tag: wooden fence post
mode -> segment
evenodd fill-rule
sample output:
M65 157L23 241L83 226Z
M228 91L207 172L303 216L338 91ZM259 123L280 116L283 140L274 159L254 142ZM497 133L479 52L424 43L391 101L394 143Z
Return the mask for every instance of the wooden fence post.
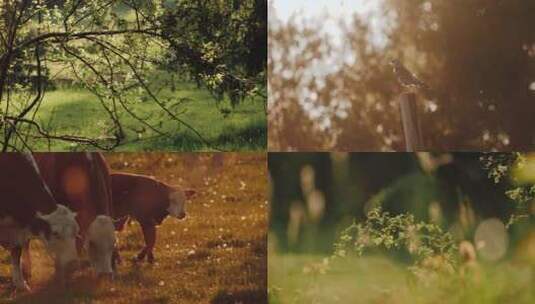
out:
M421 130L420 121L418 115L417 96L413 93L402 93L399 98L400 106L401 118L405 140L406 148L406 152L423 151L423 139Z

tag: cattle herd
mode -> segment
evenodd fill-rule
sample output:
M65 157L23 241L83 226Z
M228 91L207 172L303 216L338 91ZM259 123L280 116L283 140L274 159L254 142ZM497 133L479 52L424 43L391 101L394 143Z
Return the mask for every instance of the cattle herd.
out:
M42 240L55 265L55 279L63 286L71 273L77 267L79 256L87 256L96 275L113 277L116 270L115 264L120 262L120 256L116 246L116 238L115 231L121 231L126 221L130 219L138 221L142 228L146 245L136 258L141 261L147 257L148 262L154 262L153 249L156 238L156 228L168 214L182 220L185 216L185 203L195 192L191 190L183 190L166 184L151 177L111 171L101 153L5 153L0 155L0 246L10 251L12 280L16 290L30 290L28 280L31 276L30 241L35 238Z

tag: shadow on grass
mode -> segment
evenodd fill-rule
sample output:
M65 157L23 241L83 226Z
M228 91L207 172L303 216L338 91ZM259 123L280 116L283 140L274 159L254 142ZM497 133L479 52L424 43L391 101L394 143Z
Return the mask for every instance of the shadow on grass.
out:
M230 145L237 145L241 144L253 146L257 145L260 147L265 147L267 140L267 130L265 124L259 121L242 129L228 128L222 132L222 134L215 140L214 144L223 146Z
M154 268L156 266L147 262L136 261L135 256L131 256L133 257L123 259L120 270L118 270L119 274L117 278L116 278L119 282L131 285L141 284L146 285L153 285L158 282L154 279L147 275L147 271Z
M145 142L143 145L152 150L194 151L203 150L210 150L214 148L218 148L231 151L244 150L265 150L267 143L267 130L264 122L259 121L249 125L244 128L239 128L229 127L223 131L220 135L213 139L207 139L208 145L201 140L198 136L189 131L185 131L172 137L160 137L151 142Z
M34 288L31 292L23 293L18 296L15 296L9 303L23 304L28 303L74 303L72 302L81 303L91 302L98 287L102 283L89 276L76 278L76 281L69 282L66 287L61 287L53 280L42 285Z
M240 266L238 273L241 273L242 279L243 279L262 288L233 291L222 289L213 297L210 303L214 304L253 303L267 303L268 299L267 292L267 236L251 240L252 248L249 249L254 253L256 257L249 256ZM241 246L242 242L238 242L233 245Z
M218 292L214 298L212 299L210 303L215 304L219 304L250 303L259 303L257 304L267 303L267 293L265 289L256 289L254 290L246 290L235 292L228 292L223 290Z
M189 112L186 121L194 126L208 140L208 144L199 139L194 133L183 126L176 132L177 124L167 122L155 105L144 103L135 103L131 104L131 110L141 117L146 118L151 125L155 125L169 135L164 137L153 136L152 132L145 134L146 129L137 121L120 109L119 113L127 136L126 142L116 150L125 151L135 150L184 151L214 150L214 147L231 151L250 151L265 150L267 146L267 123L264 115L259 114L261 109L254 104L245 105L234 111L235 116L225 121L214 107L207 92L195 89L192 93L192 100L197 100L188 107ZM46 105L38 115L38 119L45 129L53 133L75 135L97 138L109 137L109 131L112 126L99 101L89 92L82 90L66 90L48 92ZM94 150L94 148L57 141L52 141L52 150ZM40 149L47 149L47 143L41 139L38 143Z
M0 295L4 298L12 298L7 303L21 304L32 303L92 303L96 298L103 299L105 304L107 299L111 300L115 297L114 291L104 287L114 282L130 285L135 284L154 285L155 281L145 276L141 267L132 267L127 271L123 271L121 275L117 277L113 280L96 278L92 275L79 275L68 281L66 288L59 287L54 280L47 282L42 285L34 287L31 292L23 292L12 297L13 288L5 288ZM158 296L145 301L141 301L141 303L168 303L168 298L164 296ZM6 283L2 282L0 286L6 286L11 285L8 278Z
M267 243L268 243L267 239L267 235L262 238L254 242L254 244L252 248L251 249L255 256L260 257L265 257L267 254Z
M267 130L265 124L253 124L247 127L238 129L231 127L227 128L224 132L214 139L206 139L207 143L201 140L197 135L190 131L184 131L173 136L164 136L132 141L122 144L115 150L120 151L128 151L133 149L137 151L212 151L220 149L224 151L263 151L267 149ZM63 149L66 151L91 151L96 149L93 146L79 145L71 145ZM109 140L108 141L100 140L99 143L104 146L111 144ZM72 133L74 134L81 134L79 130Z
M12 281L11 277L5 276L0 276L0 298L9 298L12 290L13 288Z
M225 246L236 248L242 248L247 246L248 242L249 241L237 239L216 239L218 240L213 240L209 241L206 243L206 247L211 249L220 247Z

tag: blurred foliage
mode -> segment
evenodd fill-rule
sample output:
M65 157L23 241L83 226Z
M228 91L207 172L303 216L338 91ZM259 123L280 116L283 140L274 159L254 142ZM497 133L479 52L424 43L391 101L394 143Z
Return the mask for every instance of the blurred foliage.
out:
M389 60L398 59L438 93L435 100L420 100L420 117L424 130L424 146L429 150L495 150L510 151L529 150L535 143L533 119L535 115L535 36L534 1L521 0L503 1L479 1L421 0L409 1L383 0L378 15L372 18L355 14L351 22L340 21L342 36L339 43L322 31L329 19L322 16L295 16L287 22L277 19L275 9L269 20L269 39L268 70L270 138L269 145L272 150L302 150L335 149L341 151L367 151L402 150L404 142L397 98L402 91L388 65Z
M334 244L334 256L340 258L344 258L348 256L362 256L366 249L383 248L386 250L403 249L407 251L414 259L418 264L427 259L437 257L443 258L448 267L452 268L456 261L457 247L455 243L454 238L451 234L443 231L438 225L421 222L417 222L412 214L401 214L393 216L387 212L383 212L380 208L375 208L369 212L365 221L361 223L355 222L341 232L337 240Z
M204 83L221 100L227 93L234 106L246 97L260 94L265 91L267 47L267 0L249 0L245 1L229 0L207 1L168 1L166 13L162 17L163 33L170 43L169 55L163 67L180 69L189 73L198 81Z
M535 155L526 153L269 153L268 160L272 186L269 246L269 303L432 303L499 303L503 302L532 303L534 295L532 291L535 255L535 201L533 196L517 197L510 192L520 187L531 187L535 182Z
M490 153L482 156L481 159L484 167L488 172L489 178L493 179L495 183L499 183L503 180L507 179L510 174L511 169L515 164L522 156L520 153Z
M486 154L481 157L482 164L487 171L489 178L493 179L496 184L503 182L510 184L508 189L505 193L509 198L515 202L515 211L509 221L508 226L519 220L530 216L533 212L535 196L535 184L532 182L525 182L519 173L527 167L531 170L526 174L533 176L535 173L531 167L534 161L531 157L527 158L523 153L498 153L496 154Z
M111 65L117 69L114 76L107 79L100 90L123 84L128 88L138 75L134 75L124 58L130 59L141 77L152 67L174 68L173 72L179 71L188 74L205 84L220 95L227 94L236 103L248 94L257 94L265 85L267 46L267 0L250 0L244 1L228 0L206 1L160 0L151 2L132 0L103 3L96 1L64 1L44 0L26 4L23 16L28 22L20 26L16 40L20 45L45 33L64 32L78 33L86 32L127 31L119 37L107 37L101 41L88 39L81 43L71 42L67 38L60 47L52 47L53 43L38 46L41 56L48 55L53 62L65 64L76 64L82 79L91 83L98 80L83 63L77 64L76 59L81 58L91 64L107 78L103 70ZM13 61L9 76L10 83L26 84L35 76L34 50L17 48L11 55ZM8 16L18 9L15 2L0 6L0 28L10 21ZM104 45L114 45L116 53L103 51ZM0 55L7 53L7 45L0 45ZM120 57L123 50L130 50L131 56ZM43 73L50 77L46 66Z
M534 198L518 201L513 192L518 187L533 187L533 183L516 184L514 170L493 163L488 160L507 162L511 166L518 164L517 159L525 158L524 154L510 153L397 153L393 154L375 153L270 153L268 158L272 189L270 228L276 241L276 248L282 252L332 253L337 236L356 219L358 225L365 225L369 212L379 207L392 217L403 215L398 221L406 221L408 215L416 223L427 223L449 233L458 241L473 238L479 224L485 219L496 218L509 226L513 242L524 237L533 221Z

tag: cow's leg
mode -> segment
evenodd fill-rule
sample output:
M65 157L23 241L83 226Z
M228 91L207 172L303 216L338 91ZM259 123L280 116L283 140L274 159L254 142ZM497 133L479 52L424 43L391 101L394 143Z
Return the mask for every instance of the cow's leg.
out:
M27 283L24 279L21 264L22 247L18 246L11 250L12 268L12 279L16 289L25 290L30 290L30 289Z
M145 258L147 251L147 245L146 247L147 241L146 224L141 223L142 232L144 236L145 245L141 251L139 253L136 258L136 261L141 261Z
M148 249L147 257L147 261L151 264L155 263L154 262L154 257L152 249L149 251Z
M113 254L113 262L112 266L115 272L116 265L120 265L122 262L121 255L120 257L119 251L117 247L115 247ZM118 231L122 231L126 222L128 219L126 216L125 218L119 219L119 220L115 222L115 230Z
M112 268L115 273L116 271L117 265L120 265L122 261L119 253L117 248L114 248L113 252L112 261Z
M142 261L145 257L147 252L147 248L145 246L139 253L135 259L137 261Z
M89 227L96 216L96 214L89 214L86 206L91 206L91 202L86 202L85 204L81 204L73 208L74 210L78 210L78 213L76 217L80 229L79 232L79 236L77 240L76 244L79 255L84 249L86 241L86 236L88 232Z
M60 261L55 261L55 272L54 277L55 283L57 283L59 287L64 288L65 288L66 284L66 277L67 273L66 268L62 266L59 262Z
M22 272L24 277L28 282L31 281L31 271L32 267L30 253L30 241L28 240L29 241L25 242L22 248Z
M76 219L79 225L79 232L76 238L76 247L78 256L82 257L86 257L89 252L87 247L86 249L87 241L87 231L90 223L89 222L88 217L85 211L78 209L74 209L80 207L74 207L73 210L78 210L78 215L77 213ZM82 267L88 267L91 263L91 261L88 262L85 258L82 263L81 262Z
M148 259L149 264L154 262L153 249L155 244L156 238L156 228L154 224L141 224L145 242L145 247L140 253L137 258L139 260L143 260L145 256L146 254Z

